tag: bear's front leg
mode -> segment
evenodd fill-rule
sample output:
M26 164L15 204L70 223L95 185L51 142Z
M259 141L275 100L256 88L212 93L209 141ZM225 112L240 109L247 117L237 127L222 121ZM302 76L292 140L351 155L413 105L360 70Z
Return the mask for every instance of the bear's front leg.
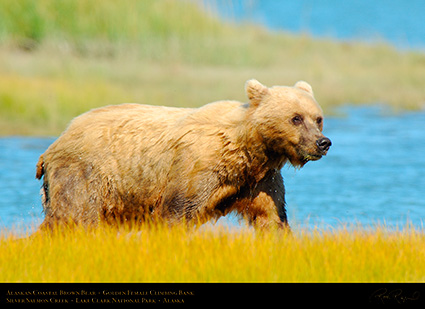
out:
M251 225L252 225L256 228L265 229L281 229L290 230L287 220L285 205L285 190L282 176L278 170L274 170L269 172L263 180L257 186L252 195L253 197L246 210L245 214Z
M289 225L287 221L286 212L283 205L276 205L275 201L272 196L271 196L265 192L260 192L252 201L249 206L246 214L250 224L255 228L264 229L289 229Z

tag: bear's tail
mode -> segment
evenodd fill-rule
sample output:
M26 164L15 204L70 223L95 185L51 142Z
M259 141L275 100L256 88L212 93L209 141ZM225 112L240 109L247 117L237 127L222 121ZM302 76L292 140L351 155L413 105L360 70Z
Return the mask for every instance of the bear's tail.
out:
M43 155L41 155L38 162L36 166L36 177L37 179L41 179L41 178L44 174L44 160Z
M43 184L40 191L41 198L44 211L46 211L47 206L49 202L49 188L48 183L46 177L44 177ZM41 179L45 173L44 164L44 160L43 155L41 155L38 162L36 166L36 177L37 179Z

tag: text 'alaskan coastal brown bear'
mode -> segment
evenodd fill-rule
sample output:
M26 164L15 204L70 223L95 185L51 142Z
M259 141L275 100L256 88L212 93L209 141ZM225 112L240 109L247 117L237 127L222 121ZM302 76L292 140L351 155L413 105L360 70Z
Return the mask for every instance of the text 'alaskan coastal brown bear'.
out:
M183 222L200 224L235 211L255 227L266 228L284 228L288 226L285 205L285 189L280 170L287 162L299 168L311 160L317 160L326 154L332 142L322 134L323 122L323 113L313 96L312 87L302 80L291 87L276 86L268 88L256 80L248 80L245 88L250 103L231 101L218 101L196 109L163 107L135 104L125 104L94 109L74 119L66 130L41 156L37 165L36 178L44 177L41 191L45 217L41 228L52 227L59 224L72 222L86 226L95 226L101 222L111 223L157 221L173 224Z

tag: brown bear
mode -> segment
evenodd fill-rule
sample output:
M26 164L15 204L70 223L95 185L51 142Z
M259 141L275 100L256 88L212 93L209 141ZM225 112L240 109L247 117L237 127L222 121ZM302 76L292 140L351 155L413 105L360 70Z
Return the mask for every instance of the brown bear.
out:
M171 224L180 222L201 224L211 219L216 219L234 211L256 227L288 227L285 206L285 189L280 170L287 162L299 168L311 160L317 160L326 154L332 142L322 134L323 122L323 112L314 99L311 85L301 80L292 87L275 86L268 88L256 80L248 80L245 88L250 103L231 101L218 101L199 108L177 108L132 104L117 105L92 110L74 119L66 130L41 156L37 165L36 178L44 177L41 192L45 218L40 228L71 222L94 227L100 222L113 223L131 222L138 223L148 220L166 222Z

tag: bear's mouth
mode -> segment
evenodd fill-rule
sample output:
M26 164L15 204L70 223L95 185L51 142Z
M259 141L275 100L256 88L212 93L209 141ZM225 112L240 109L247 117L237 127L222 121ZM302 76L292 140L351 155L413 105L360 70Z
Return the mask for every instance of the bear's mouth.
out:
M316 161L322 158L322 154L306 154L303 156L303 160L304 164L308 162L309 161Z
M307 162L312 161L316 161L322 158L323 154L324 156L326 154L318 153L310 153L299 149L297 152L297 156L292 158L292 160L290 157L290 161L293 166L303 167Z
M314 149L314 150L302 147L294 147L293 150L296 150L290 156L288 151L287 153L287 157L290 161L293 166L296 167L303 167L307 162L312 161L316 161L320 159L327 154L327 151L319 151L318 149Z

